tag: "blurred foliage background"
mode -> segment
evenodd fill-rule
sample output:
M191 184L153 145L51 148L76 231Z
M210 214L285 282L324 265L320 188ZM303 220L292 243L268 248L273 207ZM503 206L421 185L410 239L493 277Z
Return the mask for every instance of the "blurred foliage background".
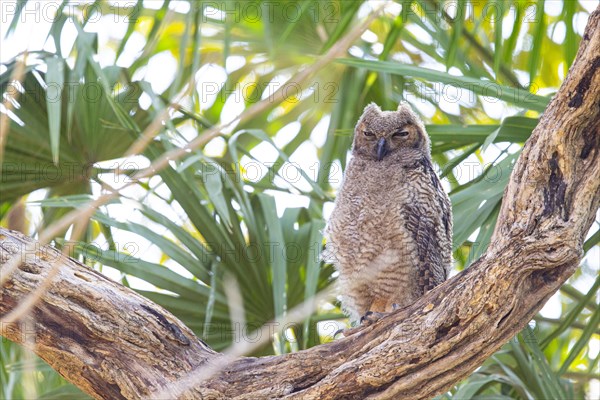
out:
M455 270L460 271L486 251L511 168L548 102L562 82L577 51L589 13L597 6L597 1L336 1L136 1L2 1L0 76L3 138L0 204L0 224L33 236L74 208L80 208L109 188L127 185L113 201L97 210L71 255L167 308L213 348L221 350L334 283L336 274L332 266L321 263L322 234L348 155L354 123L370 101L393 110L401 100L409 101L426 122L435 162L453 203ZM597 220L588 236L581 268L549 302L528 327L464 381L440 399L579 399L600 397L598 277L600 225ZM86 398L34 355L3 339L0 348L1 397L5 399ZM270 344L257 350L254 355L278 354L303 349L331 340L331 334L346 323L336 301L324 303L305 322L276 329ZM189 150L142 180L130 178L166 152L182 148L215 126L234 121L203 145ZM340 56L327 53L349 35L378 7L385 8ZM124 157L131 144L153 129L157 134L140 153ZM235 119L261 100L267 105L251 118L236 123ZM51 243L60 248L73 238L71 227ZM313 72L308 79L294 81L306 69ZM276 92L286 81L286 92Z

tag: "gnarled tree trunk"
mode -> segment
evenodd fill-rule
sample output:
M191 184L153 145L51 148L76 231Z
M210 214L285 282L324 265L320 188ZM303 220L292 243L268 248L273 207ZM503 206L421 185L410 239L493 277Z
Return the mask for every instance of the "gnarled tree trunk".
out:
M582 255L582 244L600 203L600 14L598 10L591 15L575 61L565 81L545 112L518 160L505 193L497 226L488 251L467 270L433 290L410 307L397 311L349 337L296 353L260 358L237 358L205 379L186 386L185 380L176 382L164 393L185 398L287 398L291 399L376 398L416 399L433 397L464 378L527 324L546 301L577 268ZM25 321L1 325L1 335L30 348L70 381L97 399L145 398L194 371L205 369L222 361L221 355L211 350L169 312L71 259L61 258L59 274ZM0 290L0 316L8 313L46 277L50 260L61 255L46 246L28 255L21 252L32 239L11 231L0 229L0 260L4 268L9 257L21 253L23 261Z

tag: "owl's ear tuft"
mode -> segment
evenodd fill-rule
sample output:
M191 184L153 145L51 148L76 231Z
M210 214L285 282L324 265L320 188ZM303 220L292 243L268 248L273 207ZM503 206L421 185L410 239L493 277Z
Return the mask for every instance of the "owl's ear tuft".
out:
M366 106L360 119L364 119L366 117L373 116L377 115L381 113L381 111L380 107L376 104L372 102Z
M408 121L413 123L417 125L422 125L422 122L415 112L412 107L408 102L403 101L398 104L397 112L402 114ZM422 126L423 131L424 127Z
M413 111L413 110L409 103L405 101L401 101L398 106L397 111L408 111L412 113Z

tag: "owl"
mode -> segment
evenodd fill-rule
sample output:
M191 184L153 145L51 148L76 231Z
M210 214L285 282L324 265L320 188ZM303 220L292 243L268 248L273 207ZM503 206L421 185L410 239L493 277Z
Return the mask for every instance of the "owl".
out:
M349 316L351 321L356 321L366 314L389 312L398 307L405 307L446 279L452 264L452 216L450 202L432 166L429 137L422 122L407 103L401 103L396 111L382 111L376 104L372 103L366 107L355 128L351 159L348 163L335 205L325 231L327 239L326 255L333 263L339 272L338 282L343 309Z

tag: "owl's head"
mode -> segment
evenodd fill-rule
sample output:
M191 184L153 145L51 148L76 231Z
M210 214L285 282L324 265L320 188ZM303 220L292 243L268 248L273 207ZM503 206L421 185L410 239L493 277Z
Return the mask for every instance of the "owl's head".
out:
M374 103L369 104L365 109L356 126L353 147L353 155L360 158L377 161L388 160L405 161L409 162L424 155L430 157L430 141L423 124L419 117L415 114L408 103L402 102L396 111L383 111Z

